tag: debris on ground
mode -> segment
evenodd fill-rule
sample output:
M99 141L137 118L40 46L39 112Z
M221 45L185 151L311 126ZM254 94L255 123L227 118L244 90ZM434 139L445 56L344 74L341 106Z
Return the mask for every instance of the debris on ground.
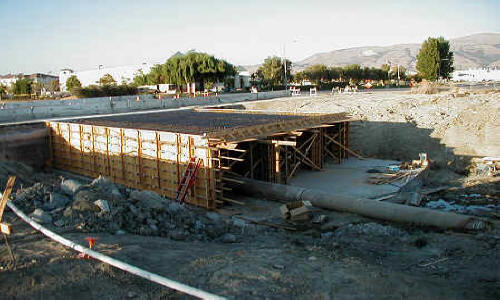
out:
M311 214L312 204L308 201L294 201L280 206L280 211L282 216L285 220L296 221L305 221L311 219Z
M35 183L32 187L18 189L14 196L14 203L23 210L29 213L31 217L42 224L52 224L60 228L74 228L83 232L106 232L114 234L118 234L126 232L143 235L168 237L174 240L211 240L218 239L224 243L233 243L238 240L237 235L242 233L242 227L249 227L244 220L233 221L230 216L224 216L218 213L187 206L165 198L152 191L143 191L128 189L123 186L114 184L110 179L101 176L88 184L72 179L65 179L55 184Z

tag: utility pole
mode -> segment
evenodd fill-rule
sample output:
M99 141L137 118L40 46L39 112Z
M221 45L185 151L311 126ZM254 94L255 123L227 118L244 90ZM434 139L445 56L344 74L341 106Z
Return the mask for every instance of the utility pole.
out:
M397 66L397 70L398 82L398 86L400 86L400 72L399 63Z
M283 56L284 72L284 85L286 91L287 89L287 68L286 61L285 48L285 44L283 44Z

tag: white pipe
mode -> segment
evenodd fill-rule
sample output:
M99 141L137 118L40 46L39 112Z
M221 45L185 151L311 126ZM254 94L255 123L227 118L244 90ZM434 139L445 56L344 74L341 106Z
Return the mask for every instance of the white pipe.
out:
M53 240L73 249L108 264L125 271L146 279L159 284L182 292L203 299L226 299L226 298L186 285L144 270L118 260L89 249L73 242L51 231L34 221L19 209L10 201L6 203L12 211L31 226ZM0 191L0 198L2 194Z

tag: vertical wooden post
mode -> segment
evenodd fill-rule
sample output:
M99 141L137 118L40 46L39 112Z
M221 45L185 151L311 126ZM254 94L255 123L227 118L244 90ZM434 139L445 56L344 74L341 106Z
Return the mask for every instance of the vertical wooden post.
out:
M123 153L124 145L124 140L123 129L120 129L120 152L122 171L122 178L125 183L126 181L128 185L129 184L129 180L127 174L127 170L125 166L124 157L124 151Z
M110 176L111 174L111 170L110 153L110 141L109 132L109 128L106 127L105 129L106 137L106 152L107 164L106 173L108 174L102 174Z
M350 125L349 122L345 122L344 124L345 128L345 146L348 150L349 148L349 129ZM346 156L347 159L349 157L349 153L347 151Z
M159 192L162 193L161 186L161 180L160 161L160 157L161 147L160 142L159 133L155 131L156 143L156 151L157 169L157 181L158 187L157 187Z
M280 153L280 149L279 145L274 145L274 152L275 168L274 172L275 180L276 183L281 183L281 168L280 164L281 162Z
M137 130L137 155L138 173L138 177L139 181L138 185L141 189L143 187L142 183L143 183L142 177L143 173L142 166L142 152L141 137L140 132L141 131Z
M249 153L250 157L250 178L254 179L254 163L253 150L254 146L253 142L250 142L249 145L249 150L247 150L251 153Z

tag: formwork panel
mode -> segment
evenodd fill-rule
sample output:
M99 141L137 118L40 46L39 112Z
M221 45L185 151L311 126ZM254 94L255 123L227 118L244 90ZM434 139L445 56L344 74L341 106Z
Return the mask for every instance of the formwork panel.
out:
M47 122L51 132L53 155L52 166L88 176L104 175L109 177L115 182L134 188L152 190L172 199L176 198L178 184L184 173L191 157L201 158L201 165L194 185L188 193L186 202L208 208L215 208L214 182L211 171L211 157L207 141L203 137L184 134L137 129L108 127L59 122Z

